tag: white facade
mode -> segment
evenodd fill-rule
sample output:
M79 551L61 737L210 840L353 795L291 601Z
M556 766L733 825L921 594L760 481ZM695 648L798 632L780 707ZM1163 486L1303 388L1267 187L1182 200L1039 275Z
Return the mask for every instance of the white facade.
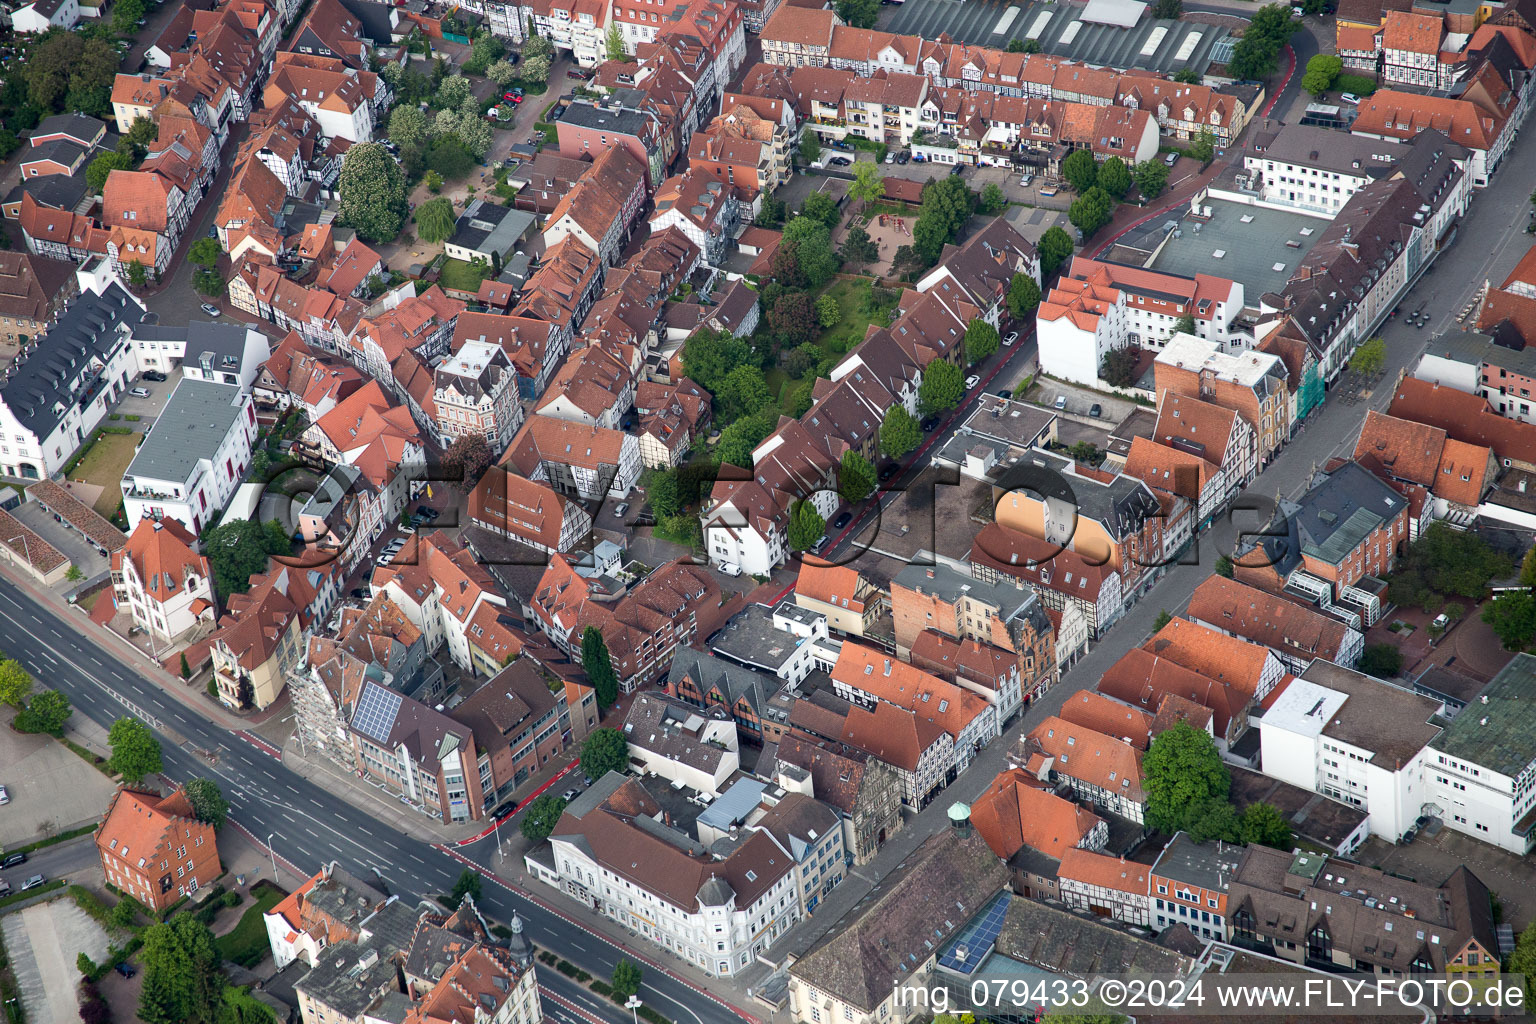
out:
M1036 332L1041 372L1064 380L1097 387L1104 357L1110 352L1126 347L1130 340L1130 322L1125 306L1125 294L1117 293L1113 301L1100 302L1097 313L1070 309L1055 316L1049 302L1043 302L1037 311Z
M1347 703L1363 699L1362 695L1345 693L1306 679L1295 679L1259 720L1262 770L1266 775L1338 800L1368 812L1370 832L1394 840L1415 823L1427 794L1421 780L1426 747L1405 756L1383 754L1360 743L1342 738L1344 731L1338 728L1339 716ZM1432 704L1428 699L1393 692L1389 684L1357 676L1372 688L1379 687L1381 699ZM1350 710L1354 717L1362 713L1355 709Z
M39 0L11 12L10 18L13 31L18 34L43 33L54 27L71 30L79 23L82 13L78 0Z
M558 835L551 837L554 872L531 857L525 862L533 876L597 909L603 915L658 944L711 976L731 977L751 965L759 952L763 951L801 916L796 870L787 870L748 907L738 907L733 893L723 905L705 905L700 901L687 910L599 863L582 848L584 844Z
M1477 362L1463 361L1448 354L1439 355L1427 350L1411 375L1417 379L1447 387L1469 394L1482 394L1481 373L1481 364Z
M769 576L776 567L785 563L788 551L787 536L783 525L777 521L768 522L757 516L745 514L728 500L708 511L703 518L703 527L710 564L717 568L725 564L732 564L740 568L744 574L755 576Z
M125 473L121 484L129 532L143 519L175 518L196 535L216 520L243 479L250 462L257 429L254 406L250 394L234 386L185 379L180 382Z
M1423 763L1425 811L1435 814L1448 827L1521 856L1528 854L1533 846L1529 820L1536 805L1536 756L1513 778L1500 771L1467 762L1439 750L1431 749L1425 752ZM1481 719L1479 703L1468 704L1461 714Z

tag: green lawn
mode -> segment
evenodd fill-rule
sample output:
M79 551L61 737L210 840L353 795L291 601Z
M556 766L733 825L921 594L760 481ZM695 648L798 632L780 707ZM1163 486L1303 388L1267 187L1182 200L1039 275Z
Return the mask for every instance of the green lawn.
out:
M870 279L863 278L856 280L839 280L832 283L824 293L836 299L842 314L841 320L831 328L825 329L817 339L815 343L825 351L836 354L843 354L862 341L872 318L863 311L865 298L871 287Z
M470 292L477 292L484 277L481 269L465 261L454 259L446 259L441 269L438 283L444 290L453 289Z
M70 478L103 487L101 493L94 505L95 511L103 517L110 517L121 502L121 480L130 463L143 436L140 432L127 435L102 433L70 474Z
M285 897L285 893L270 884L251 888L254 902L250 903L235 928L216 940L220 953L225 959L246 967L253 967L268 955L270 948L263 915Z

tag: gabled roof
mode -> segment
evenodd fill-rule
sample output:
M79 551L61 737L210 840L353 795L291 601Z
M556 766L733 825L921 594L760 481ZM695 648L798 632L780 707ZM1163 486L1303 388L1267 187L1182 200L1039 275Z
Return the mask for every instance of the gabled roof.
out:
M1234 637L1230 637L1176 616L1141 647L1145 651L1170 660L1211 679L1232 684L1251 698L1255 696L1267 663L1273 656L1267 648Z
M1055 860L1061 860L1067 852L1082 843L1102 820L1088 809L1042 788L1038 780L1021 769L1013 768L1001 772L982 795L971 803L971 823L995 855L1007 861L1025 846Z

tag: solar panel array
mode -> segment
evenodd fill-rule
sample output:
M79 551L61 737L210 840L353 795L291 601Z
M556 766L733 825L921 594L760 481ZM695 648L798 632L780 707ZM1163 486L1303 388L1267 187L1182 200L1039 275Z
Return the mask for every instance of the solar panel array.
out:
M352 720L353 727L379 744L386 744L402 703L402 695L370 682L365 686Z
M976 970L999 936L1011 898L1007 891L998 894L976 918L965 928L939 957L938 964L964 974L968 974Z

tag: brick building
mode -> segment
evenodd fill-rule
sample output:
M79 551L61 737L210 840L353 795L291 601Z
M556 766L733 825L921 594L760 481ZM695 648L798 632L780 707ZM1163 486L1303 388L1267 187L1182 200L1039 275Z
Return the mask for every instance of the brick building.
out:
M94 839L107 881L158 913L213 881L222 874L213 826L195 819L193 807L181 788L166 796L121 787L113 796Z

